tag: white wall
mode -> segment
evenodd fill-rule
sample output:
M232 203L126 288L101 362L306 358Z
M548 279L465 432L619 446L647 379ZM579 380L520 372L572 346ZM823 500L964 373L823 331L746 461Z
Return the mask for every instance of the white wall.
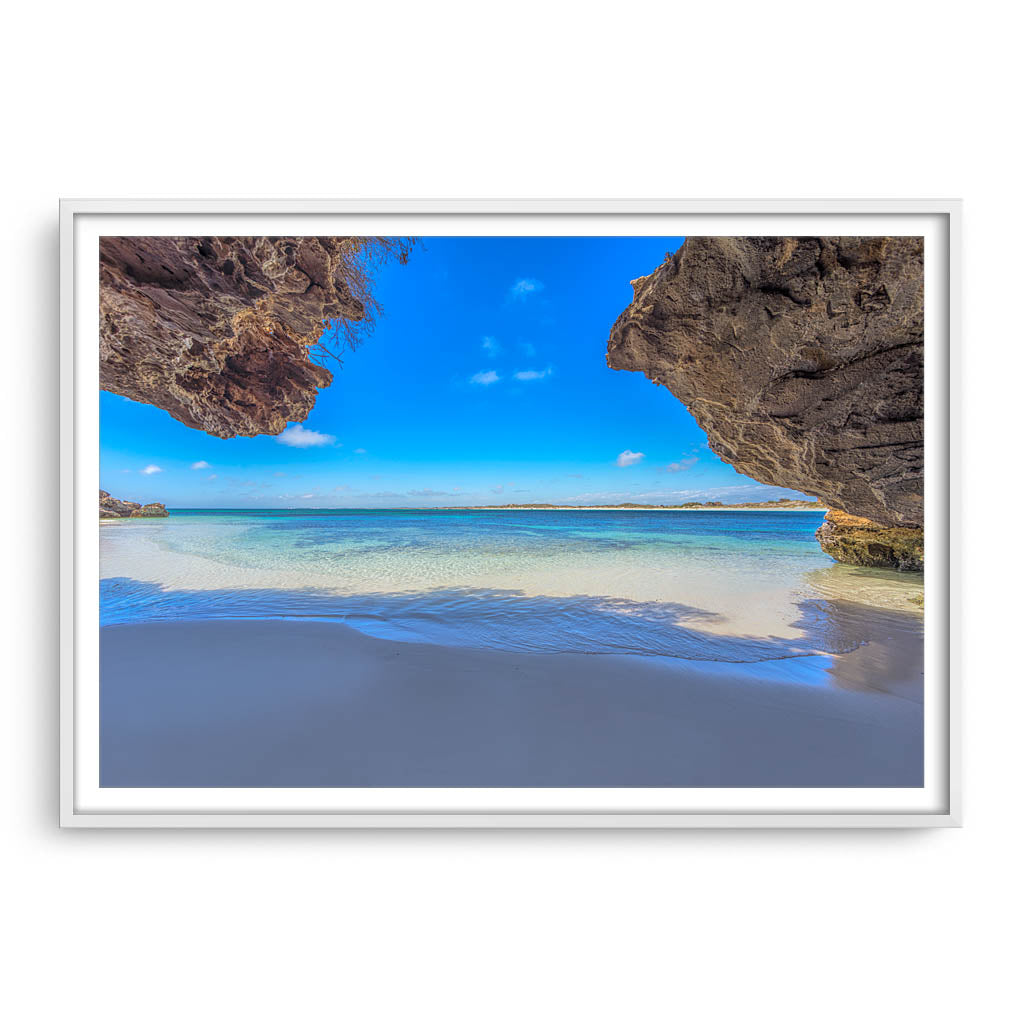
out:
M1019 559L1021 321L1020 92L1017 9L984 1L953 9L888 2L599 6L592 3L219 5L184 1L175 4L19 5L7 14L3 75L6 207L2 233L5 604L0 760L5 821L0 1006L11 1020L124 1022L244 1020L461 1021L883 1021L1009 1018L1020 951L1020 760ZM56 203L58 196L231 195L965 197L966 205L965 641L967 654L967 825L961 831L757 834L59 834L55 827Z

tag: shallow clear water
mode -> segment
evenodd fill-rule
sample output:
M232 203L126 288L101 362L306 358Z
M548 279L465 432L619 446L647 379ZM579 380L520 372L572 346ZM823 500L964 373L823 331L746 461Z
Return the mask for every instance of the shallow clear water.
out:
M522 651L575 651L658 655L717 662L763 662L849 652L879 636L921 635L921 617L911 599L921 591L920 577L836 566L813 540L821 513L782 512L305 510L301 511L175 511L164 520L114 521L100 526L101 622L111 624L177 619L240 618L336 619L376 637Z

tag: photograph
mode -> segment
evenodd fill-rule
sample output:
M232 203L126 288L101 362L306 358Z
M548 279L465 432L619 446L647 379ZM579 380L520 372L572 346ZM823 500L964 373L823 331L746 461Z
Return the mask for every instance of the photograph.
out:
M282 1024L344 1020L357 1024L1001 1024L1017 1004L1022 843L1016 510L1024 349L1014 311L1021 278L1018 11L975 3L951 16L912 4L412 3L264 6L186 3L17 7L6 55L9 195L3 247L7 459L2 768L7 875L1 1007L15 1024Z
M77 360L98 362L98 438L82 442L99 471L98 566L98 722L98 789L645 789L919 789L925 785L925 238L919 235L532 234L266 235L106 233L85 264L98 279L98 351L79 337Z

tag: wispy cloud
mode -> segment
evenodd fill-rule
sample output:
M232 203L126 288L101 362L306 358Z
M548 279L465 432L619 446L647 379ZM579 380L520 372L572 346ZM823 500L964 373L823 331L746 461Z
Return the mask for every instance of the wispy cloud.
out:
M665 467L668 472L675 473L688 470L694 466L698 461L697 456L691 456L669 464Z
M493 356L498 355L502 349L500 342L495 338L491 336L484 336L481 342L481 346L484 351Z
M452 492L448 492L430 489L414 489L406 492L407 496L418 497L453 497L458 493L458 489Z
M332 445L336 440L334 436L305 428L300 424L295 424L286 428L276 439L278 443L297 448L305 448Z
M634 452L627 449L620 453L616 460L616 464L620 467L627 467L635 464L642 460L645 456L643 452Z
M162 472L162 468L154 464L149 464L139 472L144 475L151 475Z
M217 474L208 474L205 479L210 481L218 479Z
M519 342L518 345L519 350L527 357L532 357L536 355L536 348L534 344L529 342Z
M520 278L513 284L509 290L510 297L517 300L524 300L529 296L538 293L544 289L544 285L541 281L531 278Z
M204 460L200 460L191 464L191 469L196 470L209 469L210 467L209 463Z
M486 386L493 384L501 379L500 375L494 370L489 370L485 371L481 371L473 375L470 379L470 383Z
M553 371L550 366L543 370L527 370L519 371L514 374L515 379L521 381L531 381L543 379L551 375Z
M503 494L504 490L504 486L500 484L491 488L491 492L497 495Z
M363 454L367 454L367 450L364 448L355 448L353 453L359 455Z

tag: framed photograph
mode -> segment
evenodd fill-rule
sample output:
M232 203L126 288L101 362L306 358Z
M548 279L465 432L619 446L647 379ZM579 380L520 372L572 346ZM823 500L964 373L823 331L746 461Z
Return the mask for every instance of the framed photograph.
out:
M957 535L957 404L960 208L958 201L68 201L61 203L61 825L73 827L615 827L895 827L960 825Z

